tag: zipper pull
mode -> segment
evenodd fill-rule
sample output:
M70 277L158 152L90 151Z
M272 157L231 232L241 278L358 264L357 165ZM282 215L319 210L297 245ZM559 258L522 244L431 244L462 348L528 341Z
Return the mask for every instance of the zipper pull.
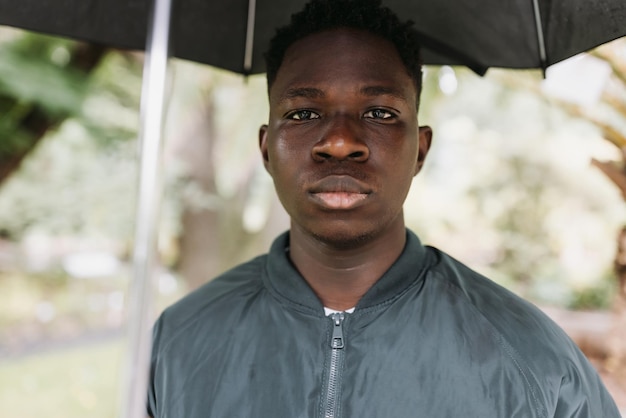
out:
M331 348L336 349L340 349L344 348L344 340L342 323L344 319L344 313L335 313L331 316L333 321L334 326L333 327L333 331L331 343Z

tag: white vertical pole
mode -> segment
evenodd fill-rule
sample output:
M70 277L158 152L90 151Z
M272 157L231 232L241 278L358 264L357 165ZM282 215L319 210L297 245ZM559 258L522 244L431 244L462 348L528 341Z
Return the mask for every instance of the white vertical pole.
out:
M533 0L533 9L535 22L540 59L540 66L543 72L544 78L547 67L547 57L545 41L544 32L541 14L538 0Z
M252 66L253 53L254 41L255 19L256 13L256 0L249 0L247 21L246 38L244 54L244 59L243 68L246 75L251 72Z
M157 245L159 212L162 196L162 186L160 181L162 152L162 134L165 109L167 74L172 0L154 0L147 41L143 77L141 105L141 125L139 134L141 151L138 198L134 242L134 273L129 291L127 306L129 318L127 358L125 362L123 392L120 417L125 418L145 418L151 343L151 332L153 317L153 283Z

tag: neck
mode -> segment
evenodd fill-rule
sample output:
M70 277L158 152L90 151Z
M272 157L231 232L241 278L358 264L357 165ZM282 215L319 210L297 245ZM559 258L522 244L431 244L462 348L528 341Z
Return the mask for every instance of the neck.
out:
M393 228L380 236L350 248L333 246L327 242L315 238L292 225L290 233L290 257L295 266L324 305L326 307L337 310L345 310L354 307L362 297L392 265L400 255L404 248L406 240L406 231L403 223Z

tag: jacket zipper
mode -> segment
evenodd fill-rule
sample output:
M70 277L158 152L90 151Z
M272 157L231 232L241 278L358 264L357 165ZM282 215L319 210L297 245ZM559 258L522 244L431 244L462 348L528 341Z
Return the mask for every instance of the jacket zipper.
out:
M330 316L333 322L333 329L331 341L331 350L325 401L323 410L324 418L338 418L338 409L342 371L344 352L344 345L343 322L345 318L345 313L335 313Z

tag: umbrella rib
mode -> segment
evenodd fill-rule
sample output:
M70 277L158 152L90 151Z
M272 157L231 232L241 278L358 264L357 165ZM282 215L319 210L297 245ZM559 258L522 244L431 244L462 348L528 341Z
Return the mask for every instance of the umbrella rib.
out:
M545 72L547 65L547 58L545 42L543 25L538 0L533 0L533 8L536 28L538 45L539 49L541 69Z
M256 0L249 0L248 11L247 27L245 48L244 55L244 61L243 66L245 74L249 74L251 70L252 66L252 55L254 43L254 30L255 22L256 4Z

